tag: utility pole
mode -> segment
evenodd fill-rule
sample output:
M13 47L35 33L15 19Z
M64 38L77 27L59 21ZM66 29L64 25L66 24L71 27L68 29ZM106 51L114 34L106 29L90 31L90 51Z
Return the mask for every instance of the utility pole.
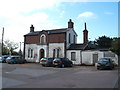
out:
M20 48L19 52L20 56L22 56L21 45L22 42L20 42Z
M2 56L3 54L3 46L4 34L4 28L3 26L2 37Z

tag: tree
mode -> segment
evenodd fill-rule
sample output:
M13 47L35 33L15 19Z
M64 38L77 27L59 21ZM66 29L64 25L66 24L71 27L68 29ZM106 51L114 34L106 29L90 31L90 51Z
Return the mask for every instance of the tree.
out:
M6 55L4 54L9 55L7 54L12 55L17 52L13 51L16 50L18 48L18 44L9 40L5 40L4 42L3 49L3 54Z
M98 45L99 48L110 48L111 46L112 40L113 39L106 36L101 36L103 37L99 37L99 38L95 40L97 45Z
M118 38L113 38L112 45L110 49L112 51L118 55L120 55L120 37Z

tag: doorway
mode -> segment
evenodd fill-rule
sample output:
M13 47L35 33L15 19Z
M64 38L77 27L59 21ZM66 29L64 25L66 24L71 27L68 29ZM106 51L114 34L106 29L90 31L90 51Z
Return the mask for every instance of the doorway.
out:
M93 65L95 65L95 64L98 60L98 54L93 54Z
M44 49L40 49L40 59L43 58L44 58Z

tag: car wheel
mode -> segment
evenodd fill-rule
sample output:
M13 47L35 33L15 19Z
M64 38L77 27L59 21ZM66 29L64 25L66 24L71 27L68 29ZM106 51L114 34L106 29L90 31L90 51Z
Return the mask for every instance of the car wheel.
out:
M41 65L44 66L46 65Z
M101 69L97 67L97 70L99 70Z
M61 68L64 68L66 66L63 64L62 63Z
M71 62L70 67L73 67L73 64Z
M113 70L113 67L111 67L110 70Z

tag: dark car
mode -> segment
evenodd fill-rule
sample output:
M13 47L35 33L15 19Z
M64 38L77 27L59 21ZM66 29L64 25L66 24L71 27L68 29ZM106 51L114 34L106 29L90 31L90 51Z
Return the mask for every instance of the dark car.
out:
M72 67L73 65L72 61L71 61L67 58L55 58L53 61L53 65L56 66L63 68L64 67Z
M43 58L40 60L40 64L43 66L53 66L53 63L52 63L54 59L52 58Z
M9 65L10 63L13 64L19 64L26 63L26 61L23 57L19 56L11 56L7 58L6 61Z
M7 58L9 57L7 56L3 56L1 57L0 58L0 62L5 63Z
M114 69L114 63L111 58L100 58L96 64L96 66L98 70L101 69Z

